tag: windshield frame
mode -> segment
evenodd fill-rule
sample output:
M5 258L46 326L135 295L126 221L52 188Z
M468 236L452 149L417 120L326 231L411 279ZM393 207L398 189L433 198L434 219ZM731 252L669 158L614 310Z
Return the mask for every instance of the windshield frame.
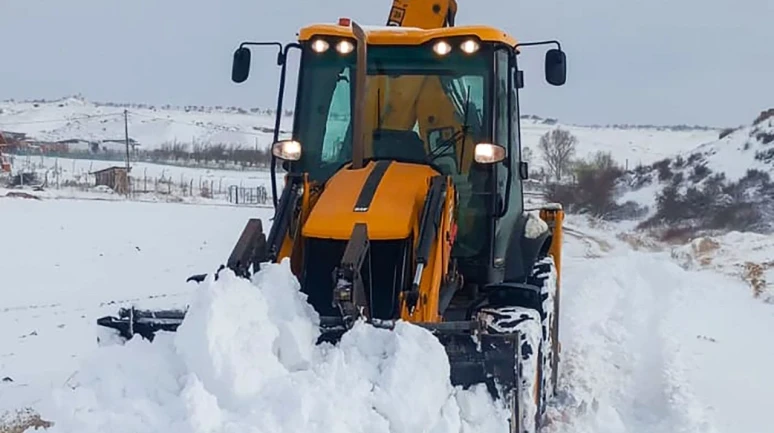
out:
M319 92L326 92L322 86L331 85L330 78L327 83L320 79L322 73L332 74L336 68L350 67L349 111L355 108L355 81L356 52L342 56L333 48L342 38L313 38L302 44L293 123L293 139L299 141L304 149L300 160L287 165L288 172L308 173L311 180L324 182L337 171L351 161L351 138L348 144L349 155L336 163L327 165L322 161L323 143L327 119L334 95L334 88L327 88L331 93L318 98ZM494 134L493 108L495 71L494 64L494 53L500 44L479 41L479 51L471 55L462 53L457 50L440 59L432 51L437 39L420 45L368 45L367 78L372 81L376 73L413 73L427 76L455 74L460 78L474 74L482 77L481 98L476 107L480 112L480 124L476 133L478 141L491 141ZM312 48L312 41L326 39L330 47L326 53L315 52ZM445 38L453 47L471 37ZM472 154L475 144L466 139L464 150ZM347 133L350 137L354 115L349 114ZM476 113L470 110L467 124L472 126ZM408 162L427 164L425 160L409 160ZM450 98L457 112L461 108ZM314 95L321 107L315 107ZM310 139L310 134L317 136ZM397 157L389 159L401 160ZM464 94L457 97L465 98Z

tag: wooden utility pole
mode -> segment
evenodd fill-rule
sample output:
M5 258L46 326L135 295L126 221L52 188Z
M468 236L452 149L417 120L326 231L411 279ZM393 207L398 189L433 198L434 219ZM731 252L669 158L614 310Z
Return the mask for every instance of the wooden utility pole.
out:
M128 110L125 109L124 112L125 134L126 157L126 167L128 173L130 166L130 164L129 140L128 129Z
M126 159L126 192L127 196L129 195L130 183L129 179L130 163L129 139L128 128L128 111L126 108L124 111L125 135Z

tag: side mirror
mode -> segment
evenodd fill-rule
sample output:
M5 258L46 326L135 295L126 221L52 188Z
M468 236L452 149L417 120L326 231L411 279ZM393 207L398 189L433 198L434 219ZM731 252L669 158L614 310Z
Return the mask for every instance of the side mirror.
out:
M519 165L519 172L521 180L525 180L529 179L528 163L524 161L521 161Z
M566 83L566 56L564 52L559 49L552 49L546 52L545 61L545 72L546 80L551 84L555 86L560 86Z
M487 143L479 143L475 145L474 154L474 159L477 163L484 164L492 164L497 163L505 159L506 153L505 148L499 145Z
M245 47L239 47L234 53L232 67L232 81L238 83L242 83L248 78L250 69L251 57L251 52L249 48Z
M273 156L284 161L297 161L300 159L302 151L302 147L300 142L293 140L282 140L284 141L279 141L273 144L272 151Z

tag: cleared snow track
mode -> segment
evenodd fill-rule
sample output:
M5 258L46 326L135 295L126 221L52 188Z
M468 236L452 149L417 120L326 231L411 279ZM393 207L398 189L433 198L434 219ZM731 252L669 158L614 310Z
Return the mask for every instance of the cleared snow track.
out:
M743 282L709 272L689 272L679 267L666 252L656 253L635 252L608 234L607 244L615 246L597 258L589 258L586 239L601 239L601 232L569 239L564 262L561 333L563 346L559 394L550 411L551 424L544 431L554 433L613 433L730 432L761 433L769 431L766 402L774 401L774 345L766 344L774 327L774 308L753 298Z

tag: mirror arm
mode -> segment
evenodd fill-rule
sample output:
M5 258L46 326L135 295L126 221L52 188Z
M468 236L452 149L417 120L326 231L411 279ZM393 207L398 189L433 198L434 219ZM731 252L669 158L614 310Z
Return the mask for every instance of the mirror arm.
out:
M280 66L285 63L286 55L286 50L283 54L283 48L287 49L288 48L283 46L280 42L253 42L247 41L240 44L239 48L243 48L246 46L278 46L277 65Z
M282 59L281 63L281 70L276 112L275 115L275 122L273 134L273 139L272 143L279 141L279 132L280 132L286 81L287 65L286 61L288 53L291 48L303 48L299 43L288 43L280 52L277 60ZM273 203L276 210L278 202L276 171L277 159L272 152L270 156L270 172ZM269 45L272 43L268 43L264 45Z
M556 40L549 40L547 41L525 42L516 44L513 48L515 50L523 46L535 46L546 45L555 44L560 51L562 50L560 42Z

